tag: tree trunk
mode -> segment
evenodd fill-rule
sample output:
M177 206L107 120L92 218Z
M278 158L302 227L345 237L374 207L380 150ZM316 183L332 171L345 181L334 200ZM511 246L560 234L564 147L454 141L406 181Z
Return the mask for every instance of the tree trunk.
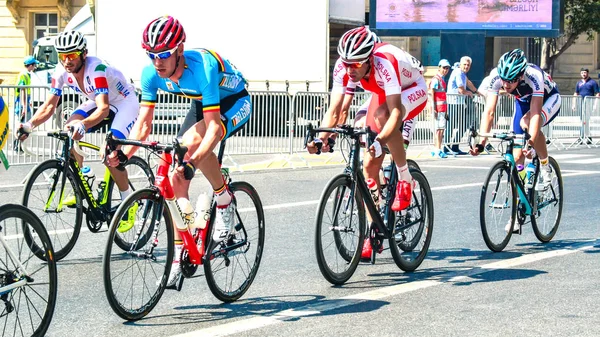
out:
M543 39L541 55L541 62L540 67L549 74L553 77L554 65L557 58L563 53L572 45L573 45L578 37L578 35L572 34L566 35L566 40L562 39L561 40L565 41L563 45L558 48L559 38L545 38Z

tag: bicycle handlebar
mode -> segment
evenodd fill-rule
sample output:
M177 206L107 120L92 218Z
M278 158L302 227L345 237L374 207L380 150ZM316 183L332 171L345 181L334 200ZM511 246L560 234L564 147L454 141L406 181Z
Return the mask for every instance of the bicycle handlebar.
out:
M188 150L187 146L182 146L177 138L174 139L173 143L169 144L161 143L157 141L143 141L127 139L119 139L113 138L113 134L109 131L106 135L106 142L105 157L109 155L111 152L115 151L118 145L125 145L136 146L152 150L153 151L159 151L168 153L175 152L179 166L183 166L184 157Z
M56 138L65 141L70 138L69 131L59 130L52 130L50 131L32 131L29 136L33 135L40 136L46 136ZM75 152L84 158L88 156L82 149L79 144L79 141L72 141L72 147Z

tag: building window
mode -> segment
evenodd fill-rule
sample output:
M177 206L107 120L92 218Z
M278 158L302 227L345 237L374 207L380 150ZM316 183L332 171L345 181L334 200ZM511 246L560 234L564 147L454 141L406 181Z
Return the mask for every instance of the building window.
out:
M542 39L540 38L526 38L526 49L525 51L528 62L533 63L537 65L540 65L541 61L541 55Z
M53 35L58 34L58 13L35 13L34 16L34 39L38 39L48 35Z

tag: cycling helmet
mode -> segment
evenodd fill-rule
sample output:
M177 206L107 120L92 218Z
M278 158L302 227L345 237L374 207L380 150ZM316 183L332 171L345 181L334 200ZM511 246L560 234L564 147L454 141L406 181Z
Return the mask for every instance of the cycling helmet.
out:
M528 63L523 51L520 49L515 49L502 55L498 63L497 69L499 75L502 80L508 81L512 81L521 76L527 67Z
M77 51L82 51L86 49L87 43L85 38L81 32L75 31L64 31L60 33L55 42L55 48L58 53L67 53Z
M178 46L180 43L185 42L186 36L185 31L179 21L171 16L164 16L153 20L148 24L143 33L142 47L146 50L155 50L172 49Z
M368 58L372 54L375 44L378 39L378 37L366 27L362 27L356 28L344 33L339 42L338 47L338 53L343 60L350 61L362 61Z
M39 62L31 55L24 57L24 65L27 66L34 64L38 64Z

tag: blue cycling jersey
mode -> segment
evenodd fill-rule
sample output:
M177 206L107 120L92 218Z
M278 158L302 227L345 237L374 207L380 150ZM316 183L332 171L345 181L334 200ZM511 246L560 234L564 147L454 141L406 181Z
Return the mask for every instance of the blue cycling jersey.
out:
M211 112L220 112L220 101L227 97L240 92L245 89L245 80L240 72L228 61L215 52L203 49L184 51L185 68L178 84L167 78L160 78L152 64L145 67L142 74L141 84L142 92L142 104L149 105L156 103L158 89L201 101L204 113Z

